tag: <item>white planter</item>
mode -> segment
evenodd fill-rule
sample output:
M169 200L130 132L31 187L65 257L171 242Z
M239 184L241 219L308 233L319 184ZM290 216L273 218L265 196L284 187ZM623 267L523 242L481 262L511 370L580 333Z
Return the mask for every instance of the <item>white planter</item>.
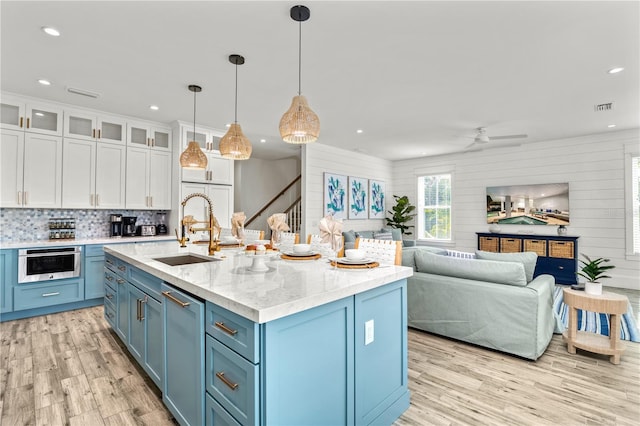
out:
M597 282L586 282L585 285L585 292L586 294L595 295L601 295L602 293L602 284Z

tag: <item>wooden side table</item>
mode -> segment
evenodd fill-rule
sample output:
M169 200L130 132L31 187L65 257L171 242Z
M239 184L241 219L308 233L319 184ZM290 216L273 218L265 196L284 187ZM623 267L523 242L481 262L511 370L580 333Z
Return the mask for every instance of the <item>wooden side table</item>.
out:
M620 354L625 350L624 343L620 341L620 315L627 311L628 303L627 297L622 295L603 291L601 295L590 295L582 291L565 288L563 292L564 302L569 308L569 317L568 328L563 334L563 339L567 344L567 351L572 354L576 354L576 348L600 354L610 355L610 362L614 364L620 364ZM608 337L589 332L577 331L577 309L593 312L609 314L610 331Z

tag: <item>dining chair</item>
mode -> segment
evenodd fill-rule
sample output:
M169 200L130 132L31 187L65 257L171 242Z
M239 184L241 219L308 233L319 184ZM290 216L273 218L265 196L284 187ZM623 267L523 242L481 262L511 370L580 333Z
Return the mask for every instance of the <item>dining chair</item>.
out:
M333 257L333 253L330 242L322 242L321 236L317 234L308 234L307 240L307 244L310 244L312 251L316 251L320 253L324 257ZM342 245L337 257L342 257L344 254L344 237L342 237Z
M253 243L258 240L263 240L264 238L264 231L262 230L244 229L244 232L245 244L249 244Z
M293 251L293 245L299 243L299 234L291 232L281 232L281 236L280 251Z
M365 251L367 257L369 257L378 262L397 265L401 265L402 259L402 241L383 240L362 238L358 237L355 242L355 248Z

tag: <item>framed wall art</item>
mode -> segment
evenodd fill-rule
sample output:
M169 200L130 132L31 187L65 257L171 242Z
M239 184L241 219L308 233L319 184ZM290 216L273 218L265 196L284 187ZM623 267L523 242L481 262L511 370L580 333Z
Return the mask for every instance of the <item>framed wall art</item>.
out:
M349 177L349 202L348 219L368 219L368 204L369 200L368 193L368 179L353 177Z
M369 219L385 219L385 185L384 181L369 179Z
M345 219L346 217L348 181L346 176L324 172L323 199L323 215L332 214L335 219Z

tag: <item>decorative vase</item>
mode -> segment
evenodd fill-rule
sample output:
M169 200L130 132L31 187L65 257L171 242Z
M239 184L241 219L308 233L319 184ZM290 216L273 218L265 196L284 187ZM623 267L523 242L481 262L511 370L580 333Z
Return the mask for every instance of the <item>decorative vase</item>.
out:
M595 295L601 295L602 293L602 284L598 282L589 282L589 281L585 283L585 292L586 294Z
M567 228L563 225L559 225L558 229L557 230L558 235L566 235L567 233Z
M500 233L501 231L501 229L499 225L495 224L491 224L489 227L489 231L492 233Z

